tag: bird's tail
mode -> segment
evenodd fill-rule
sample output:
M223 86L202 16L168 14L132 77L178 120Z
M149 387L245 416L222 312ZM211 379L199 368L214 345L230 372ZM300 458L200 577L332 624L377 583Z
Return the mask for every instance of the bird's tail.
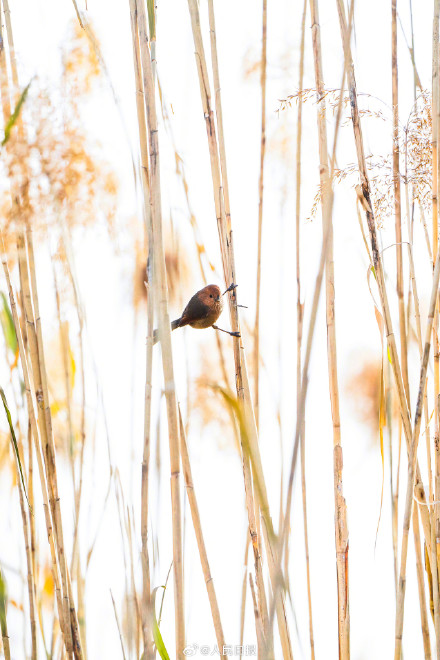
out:
M171 326L171 330L175 330L176 328L180 327L181 323L181 318L180 318L173 321L172 320ZM159 332L156 328L153 333L153 345L157 343L159 340Z

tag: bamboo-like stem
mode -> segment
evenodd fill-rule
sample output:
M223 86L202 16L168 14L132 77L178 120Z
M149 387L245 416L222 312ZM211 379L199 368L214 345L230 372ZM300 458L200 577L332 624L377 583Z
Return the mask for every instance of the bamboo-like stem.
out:
M72 635L73 652L77 660L83 660L83 656L80 638L78 621L75 604L72 595L72 590L65 551L58 484L54 441L52 431L52 425L45 362L43 340L39 307L32 230L29 225L26 229L26 241L28 252L28 264L31 283L32 299L35 317L35 326L38 354L38 369L42 395L40 402L37 389L37 398L38 408L43 407L45 416L46 432L42 437L46 443L44 450L44 455L48 480L49 492L58 552L59 556L60 572L63 589L63 599L67 612L66 620Z
M301 353L304 313L301 297L300 242L301 206L301 158L302 136L302 112L303 104L299 101L297 113L296 169L296 270L297 292L297 363L296 367L297 377L297 418L299 414L301 386ZM307 510L306 471L305 418L302 419L300 448L301 452L301 480L303 511L304 537L306 565L310 648L311 660L315 658L311 589L309 552ZM307 5L307 0L304 0L301 27L300 58L299 69L299 94L303 90L305 42L305 25ZM288 548L286 545L285 551L287 559L288 553Z
M20 477L20 469L17 456L14 451L19 497L20 509L21 513L27 566L27 580L29 604L29 610L31 634L31 660L37 660L37 642L36 629L35 606L36 592L32 560L30 540L29 519L33 516L33 512L29 510L28 506L24 499L23 490L23 486ZM23 464L23 458L21 455L21 461Z
M267 69L267 0L263 0L262 15L262 46L260 79L261 91L261 129L260 152L260 164L258 190L259 195L258 214L257 264L256 297L256 306L254 330L254 349L253 356L254 378L254 408L257 426L259 426L259 372L260 350L260 321L261 275L262 234L263 218L264 169L266 146L266 91Z
M406 582L406 565L410 519L412 514L415 472L417 457L417 449L421 422L422 410L425 392L427 371L432 338L432 334L440 275L440 251L436 258L426 331L423 358L420 374L420 380L414 422L414 428L408 463L408 478L405 504L401 551L399 585L399 589L396 613L395 646L395 660L400 660L401 654L404 606L404 601Z
M424 578L423 572L422 555L421 551L418 512L416 507L413 511L413 531L416 556L416 563L422 631L426 659L431 657L429 630L427 619ZM411 236L411 243L408 250L409 254L410 276L414 302L414 310L416 321L416 329L417 339L421 364L423 359L423 350L419 303L412 250L412 234ZM425 388L424 399L423 403L426 428L427 465L428 469L430 501L433 501L432 484L430 439L429 420L427 393ZM396 562L396 572L397 570L397 560Z
M45 515L46 528L51 557L51 569L60 623L61 630L66 647L65 631L66 623L64 618L64 614L57 556L54 542L53 531L45 473L43 462L41 442L36 417L35 407L32 393L29 373L23 340L14 296L5 254L3 249L2 260L2 264L6 279L8 290L12 315L19 349L20 361L21 362L27 402L29 421L31 426L36 452L41 487L43 498L43 508Z
M347 30L344 5L341 0L337 0L337 4L340 22L342 42L346 58L350 64L348 68L351 112L361 185L359 187L358 191L366 216L370 235L372 258L378 285L382 314L384 320L388 347L402 421L408 452L410 451L412 435L411 424L402 377L396 343L392 324L381 254L379 248L374 215L371 204L371 196L370 185L364 152L362 132L358 106L355 76L350 44L347 38ZM416 467L416 494L421 503L419 508L426 541L431 538L429 514L425 505L426 498L419 467L417 462Z
M230 239L220 236L221 246L232 242L232 236L230 232L231 220L224 134L219 71L216 38L215 18L213 0L208 0L211 54L215 93L215 113L218 131L218 145L210 144L211 162L213 170L213 181L218 179L221 223L230 234ZM266 647L266 652L273 654L272 643L268 627L268 614L261 559L262 553L259 525L258 507L252 498L257 495L253 491L249 460L245 452L243 452L243 470L249 525L249 530L253 548L259 604L259 609ZM230 277L225 276L226 283L235 279L232 272L233 254L231 245L230 254L223 257L223 262L231 271ZM237 365L238 355L234 344L234 353L236 361L236 370L237 392L241 391L239 385L241 365ZM265 43L265 19L263 6L263 38ZM203 42L200 34L198 38L203 52ZM206 73L206 88L209 94L208 83L208 78ZM202 67L206 68L206 62Z
M257 601L253 579L251 573L249 573L249 577L250 589L252 597L255 624L257 640L259 650L259 659L262 658L261 649L264 648L264 637L261 620L260 614Z
M142 80L141 59L138 31L138 21L136 4L135 0L130 0L130 10L133 50L133 56L136 90L136 102L140 148L141 182L142 183L144 220L148 237L149 261L150 266L148 276L148 305L145 396L144 403L144 434L141 487L141 508L142 574L143 578L141 612L143 633L144 651L147 660L151 660L154 656L153 647L153 636L151 628L151 591L148 544L148 504L149 470L151 435L151 407L152 385L153 339L154 306L153 293L155 287L150 285L155 275L151 266L154 260L153 249L153 241L150 212L149 187L149 167L148 142L145 115L143 79Z
M228 285L235 280L235 263L227 181L223 125L221 118L218 123L218 139L211 102L209 80L200 25L199 7L195 0L188 0L195 50L203 112L206 124L212 176L215 206L225 281ZM237 393L239 400L243 402L247 421L250 429L249 438L254 482L258 482L261 499L261 514L268 532L266 537L271 544L274 537L259 449L252 403L246 369L244 348L242 347L243 339L233 341ZM291 658L291 646L284 611L284 601L276 609L284 658ZM239 325L236 290L229 292L229 304L232 332L239 332ZM212 57L217 100L220 94L220 85L217 58ZM221 117L221 105L216 103L216 117ZM211 38L215 32L211 20ZM214 48L215 40L211 40L211 47ZM248 507L248 516L251 515Z
M329 242L327 250L325 271L326 287L327 354L328 358L329 384L333 427L334 461L335 532L337 567L339 654L340 660L348 660L350 656L350 631L348 573L348 533L346 503L343 496L342 473L343 464L341 439L337 366L335 313L335 295L333 249L333 230L330 226ZM319 152L321 188L323 192L322 204L324 221L325 206L330 186L328 158L324 86L318 6L317 0L310 0L311 21L318 109Z
M46 473L53 529L56 541L62 586L63 619L65 623L66 639L66 653L71 656L73 652L73 642L71 626L67 623L70 618L70 607L67 592L67 580L61 566L64 554L61 550L58 542L56 518L54 487L51 478L52 473L48 467L51 462L45 412L43 389L40 366L37 336L35 327L34 312L29 277L25 238L21 230L18 235L17 246L21 291L24 304L24 314L26 322L26 334L28 341L31 369L37 407L37 419L43 450L43 455L45 459Z
M241 599L240 616L240 632L239 645L243 647L244 634L245 616L246 604L247 582L247 577L248 573L247 569L248 557L248 553L250 541L249 535L247 533L246 538L244 561L244 569L243 578ZM240 658L242 657L240 654Z
M11 660L10 647L8 631L6 612L6 594L3 594L3 605L5 610L4 615L0 617L0 629L5 660ZM4 577L0 567L0 578L4 584Z
M192 474L184 427L179 406L180 432L180 448L183 472L185 480L185 484L195 533L204 577L207 590L216 637L219 649L222 650L225 644L225 640L221 620L213 579L211 573L205 544L201 524L199 510L193 483ZM222 657L227 657L223 654Z
M440 150L439 146L440 112L439 49L439 23L440 3L436 0L434 4L432 58L432 191L432 241L433 261L435 262L439 249L438 222L439 218L438 203L440 172ZM440 387L440 356L439 333L439 311L438 302L434 320L433 329L434 379L434 489L436 501L440 498L440 449L439 445L440 437L439 425L440 409L439 403ZM440 613L439 594L440 590L439 569L440 505L434 504L434 523L435 527L433 537L435 541L435 551L432 547L431 569L433 584L433 593L438 595L434 600L434 621L435 625L437 658L440 659Z
M22 288L22 296L24 301L27 330L30 330L32 337L28 337L32 367L32 373L38 410L38 422L43 446L49 499L51 510L53 529L56 541L56 548L63 591L62 595L63 613L60 617L60 622L64 627L64 637L67 652L70 657L74 654L77 660L82 660L82 655L75 606L70 600L71 586L69 582L64 546L60 504L58 492L54 446L52 432L50 411L39 310L32 237L32 231L27 226L26 233L27 256L25 249L25 241L22 228L18 233L19 258L21 262L20 272ZM8 0L3 0L6 29L8 39L12 80L14 92L18 93L18 75L14 47L12 25ZM23 133L22 120L18 120L18 130Z
M417 507L413 507L413 525L416 556L416 568L417 572L421 618L421 623L425 660L431 660L430 636L429 631L428 619L426 603L423 566L422 559L420 541L419 516Z
M396 249L397 289L399 316L401 366L403 379L408 405L410 409L410 397L408 373L408 357L407 334L405 320L404 287L403 276L402 236L401 215L401 195L399 159L400 155L399 148L398 72L397 57L397 0L391 0L392 56L392 93L393 137L393 179Z
M180 489L179 434L177 415L177 408L172 353L170 320L168 310L168 297L162 231L162 221L160 179L159 146L154 81L144 5L142 1L136 1L145 104L149 136L150 190L151 221L153 241L155 298L158 308L159 332L161 337L163 373L165 384L165 393L167 412L170 457L173 536L173 560L176 642L176 658L184 660L183 651L185 645L184 605L183 590L183 562Z
M319 263L312 300L311 311L301 378L301 388L296 423L294 443L291 461L287 493L285 513L283 528L281 535L281 547L285 547L289 528L294 476L301 432L304 418L309 379L309 369L318 309L327 256L331 235L331 217L333 206L333 190L331 185L328 191L323 191L325 203L323 211L323 236ZM343 101L343 95L341 94L338 103L329 182L333 178L336 159L336 150L342 113ZM349 63L345 57L341 88L343 89L346 76L346 70ZM354 4L352 0L350 11L350 20L348 34L351 34L352 17Z

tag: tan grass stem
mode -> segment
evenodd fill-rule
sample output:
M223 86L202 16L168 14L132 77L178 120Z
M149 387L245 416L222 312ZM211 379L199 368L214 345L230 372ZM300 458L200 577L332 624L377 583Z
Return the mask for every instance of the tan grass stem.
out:
M218 647L221 651L225 645L225 641L217 599L203 535L197 500L195 493L189 456L184 427L179 406L180 434L180 447L182 466L193 525L200 557L201 564L208 596Z
M334 263L333 256L333 235L331 209L329 215L329 241L326 254L325 276L326 286L327 353L328 357L329 387L333 427L333 435L334 451L333 456L335 511L335 532L337 567L338 603L339 656L341 660L347 660L350 656L350 627L348 577L348 533L346 504L343 494L342 473L343 465L342 454L336 343ZM330 187L325 106L320 30L317 0L311 0L310 4L315 72L315 79L318 101L318 117L320 180L323 193L322 201L323 223L325 223L326 205Z
M203 112L206 125L212 176L215 207L224 274L227 285L235 281L235 262L230 212L227 206L229 196L223 192L228 190L226 172L224 137L220 120L218 142L214 115L211 105L211 97L208 73L204 50L198 5L195 0L188 0L195 50ZM245 404L246 418L251 424L252 429L249 435L251 444L251 455L253 460L253 478L257 480L261 489L261 513L265 524L269 532L267 537L271 543L273 525L270 516L268 502L255 426L255 419L250 395L245 363L244 350L241 346L243 340L234 339L233 343L237 392L238 398ZM278 620L284 657L291 657L290 641L284 617ZM236 294L234 289L229 295L231 325L233 332L239 331L239 325ZM218 66L214 73L217 93L220 94ZM221 115L221 106L216 105L216 117ZM248 506L248 517L253 515ZM214 68L217 60L212 58ZM258 470L254 475L254 466ZM211 22L211 35L213 31Z
M393 179L396 249L397 289L398 302L402 375L409 409L410 407L410 397L408 371L408 358L407 335L405 320L405 310L404 297L402 239L400 170L399 161L400 157L399 146L399 120L398 87L397 40L397 0L391 0L392 54L392 85L393 151Z
M254 345L253 360L255 385L254 390L254 405L257 427L259 426L259 373L260 351L260 326L261 270L262 238L263 214L264 168L266 148L266 91L267 69L267 0L263 0L262 15L262 46L260 79L261 93L261 128L260 151L260 164L258 190L259 199L258 208L258 228L257 253L256 306L254 332Z
M297 419L299 415L301 384L301 354L304 314L304 307L301 302L300 237L301 213L301 159L302 137L302 112L303 104L299 101L297 113L296 167L296 270L297 292L297 363L296 367L297 377ZM302 421L300 446L301 454L301 480L303 511L304 537L306 564L307 588L309 619L309 632L311 660L315 658L311 588L309 551L307 510L306 469L305 422L305 417ZM299 75L299 94L303 91L305 46L305 25L307 6L307 0L304 0L301 28ZM288 546L286 544L285 553L287 562L288 552Z
M420 374L420 381L414 421L414 428L408 462L408 477L405 504L401 551L399 585L399 589L396 613L395 648L395 660L400 660L401 656L404 604L406 581L406 565L409 529L413 503L415 470L416 472L417 451L425 389L428 364L430 352L435 312L440 276L440 251L436 258L426 330L423 358Z
M172 353L170 320L168 310L168 298L162 230L162 220L160 178L159 143L154 80L150 53L144 2L136 1L144 94L149 140L150 186L149 184L154 257L153 266L155 274L154 284L155 288L154 295L158 310L159 332L161 337L162 361L168 422L168 428L170 459L173 536L173 560L176 642L176 659L182 660L185 644L183 577L182 520L181 516L179 438L174 372Z
M149 281L148 286L146 367L146 373L144 407L144 435L141 484L141 535L142 547L141 551L143 580L141 610L145 660L151 660L153 656L153 634L151 628L151 592L148 541L148 500L151 433L152 366L153 362L154 288ZM145 230L148 237L149 263L153 264L153 244L151 226L149 189L149 166L148 143L145 113L145 104L141 62L137 10L135 0L130 0L130 11L136 93L136 103L140 149L141 182L143 195L143 207ZM150 268L152 278L156 277L154 271Z

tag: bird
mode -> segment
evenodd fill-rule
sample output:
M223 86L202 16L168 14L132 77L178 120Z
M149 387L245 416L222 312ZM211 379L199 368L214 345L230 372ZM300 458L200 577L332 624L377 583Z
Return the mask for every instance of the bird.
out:
M223 303L222 296L229 291L235 289L237 285L233 284L222 294L220 288L214 284L210 284L195 293L186 306L180 317L171 323L171 331L188 325L196 329L205 329L211 327L217 330L220 330L236 337L240 337L240 333L223 330L214 325L223 310ZM159 334L158 330L154 330L153 339L153 345L159 341Z

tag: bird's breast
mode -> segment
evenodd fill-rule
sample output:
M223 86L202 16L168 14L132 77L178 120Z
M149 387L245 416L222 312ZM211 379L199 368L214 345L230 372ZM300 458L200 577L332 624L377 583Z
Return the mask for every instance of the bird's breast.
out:
M199 329L204 329L212 326L216 322L220 315L222 311L223 305L221 300L214 303L208 307L208 311L207 315L202 318L198 318L193 320L189 325L194 328Z

